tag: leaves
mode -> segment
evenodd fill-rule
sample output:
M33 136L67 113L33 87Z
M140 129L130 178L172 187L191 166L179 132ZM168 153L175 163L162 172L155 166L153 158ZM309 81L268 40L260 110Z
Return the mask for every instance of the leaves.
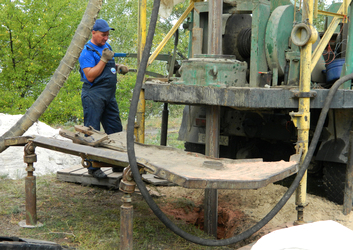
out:
M0 92L2 97L0 101L0 112L12 114L23 114L32 104L41 93L55 71L66 52L78 25L81 20L87 4L86 0L62 0L58 1L38 0L11 0L0 3L1 8L0 17L2 21L0 28ZM110 33L110 42L114 52L131 53L137 53L138 35L137 29L138 9L138 1L110 0L109 3L105 3L100 12L99 17L107 20L111 27L116 29ZM52 103L41 117L43 121L50 124L72 122L82 123L83 118L82 106L80 98L82 82L80 82L79 65L77 64L66 83ZM136 73L130 73L124 76L119 75L116 95L122 118L126 119L129 110L132 93L136 77ZM168 20L160 20L155 35L152 51L156 48L173 25L174 21L183 13L188 4L182 3L177 6ZM148 70L165 75L168 73L166 62L156 62L150 66ZM184 32L179 38L178 51L185 55L187 54L188 33ZM116 58L117 63L126 65L130 68L137 68L137 59L131 58ZM161 53L172 54L174 46L174 38L171 38ZM151 14L153 0L147 0L147 23ZM151 109L159 108L161 105L152 105Z

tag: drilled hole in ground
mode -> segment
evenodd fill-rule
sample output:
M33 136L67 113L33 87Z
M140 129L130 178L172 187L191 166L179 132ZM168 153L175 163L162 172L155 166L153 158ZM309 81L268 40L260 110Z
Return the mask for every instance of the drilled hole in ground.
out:
M256 222L243 212L239 210L232 210L218 206L218 218L217 239L223 239L230 238L243 232L255 224ZM204 230L204 212L203 205L196 206L191 204L189 205L184 204L182 207L180 204L174 203L170 203L162 206L162 211L168 215L178 220L184 221L195 226L201 230ZM240 245L244 245L256 240L260 238L264 233L256 233Z

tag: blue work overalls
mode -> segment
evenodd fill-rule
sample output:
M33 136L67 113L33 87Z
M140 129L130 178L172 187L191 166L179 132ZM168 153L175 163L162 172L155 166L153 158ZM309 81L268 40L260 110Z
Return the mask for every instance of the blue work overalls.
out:
M100 124L101 122L106 134L110 134L122 131L122 126L119 114L119 110L115 96L117 79L114 57L112 60L108 61L102 73L94 81L92 85L83 76L82 70L81 73L83 84L81 97L84 114L84 125L88 127L91 126L96 130L100 130ZM88 44L86 44L88 50L92 50L100 56L99 52ZM110 50L112 48L108 45Z

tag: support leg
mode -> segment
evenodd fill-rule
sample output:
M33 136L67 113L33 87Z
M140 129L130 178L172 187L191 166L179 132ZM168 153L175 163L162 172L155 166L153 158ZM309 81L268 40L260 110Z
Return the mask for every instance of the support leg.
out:
M26 220L19 223L20 226L29 228L42 226L42 224L37 221L36 197L36 178L33 174L34 170L33 163L37 161L37 158L35 152L35 146L30 142L24 147L24 162L28 164L26 169L27 173L27 177L25 179L25 183L26 205Z
M120 182L119 188L124 194L122 199L123 203L120 209L120 250L133 250L133 210L131 194L135 191L136 184L133 180L133 177L130 166L125 168L123 172L123 178Z

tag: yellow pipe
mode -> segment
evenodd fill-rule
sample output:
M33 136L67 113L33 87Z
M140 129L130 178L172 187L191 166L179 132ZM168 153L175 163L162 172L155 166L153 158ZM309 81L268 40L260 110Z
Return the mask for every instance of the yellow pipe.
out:
M314 17L317 18L318 14L318 0L313 0L315 1L314 4Z
M337 15L335 15L326 31L324 35L321 39L318 45L312 55L311 60L311 72L312 72L321 56L323 52L330 40L338 25L344 17L344 15L342 15L344 5L342 3L341 6L337 12ZM351 1L352 0L349 0L349 5ZM320 14L323 11L319 11Z
M318 13L323 15L336 17L341 18L343 19L345 16L346 15L342 14L331 12L320 10L318 10Z
M148 63L149 66L156 58L158 54L159 54L166 44L176 31L184 20L194 8L194 2L191 2L188 8L187 8L179 19L168 33L150 57Z
M291 112L292 118L294 123L298 129L298 139L297 152L302 151L302 157L300 163L300 167L302 166L303 162L307 153L309 137L310 121L310 97L299 97L299 108L298 112ZM308 41L308 43L301 48L300 62L300 74L299 89L300 93L305 93L310 92L311 70L310 72L311 65L311 61L312 43L316 40L314 36ZM303 210L306 205L307 174L305 173L296 191L296 202L298 213L298 217L296 223L300 224L304 222L303 217ZM314 5L313 1L309 0L304 0L303 4L302 17L302 22L305 22L313 31L313 13Z
M138 57L137 55L138 63L138 69L142 58L142 53L144 49L146 41L146 33L147 13L146 8L147 10L147 0L139 0L139 6L138 35ZM144 143L145 139L145 97L144 90L141 90L137 109L136 120L134 132L135 136L137 142L142 143Z

